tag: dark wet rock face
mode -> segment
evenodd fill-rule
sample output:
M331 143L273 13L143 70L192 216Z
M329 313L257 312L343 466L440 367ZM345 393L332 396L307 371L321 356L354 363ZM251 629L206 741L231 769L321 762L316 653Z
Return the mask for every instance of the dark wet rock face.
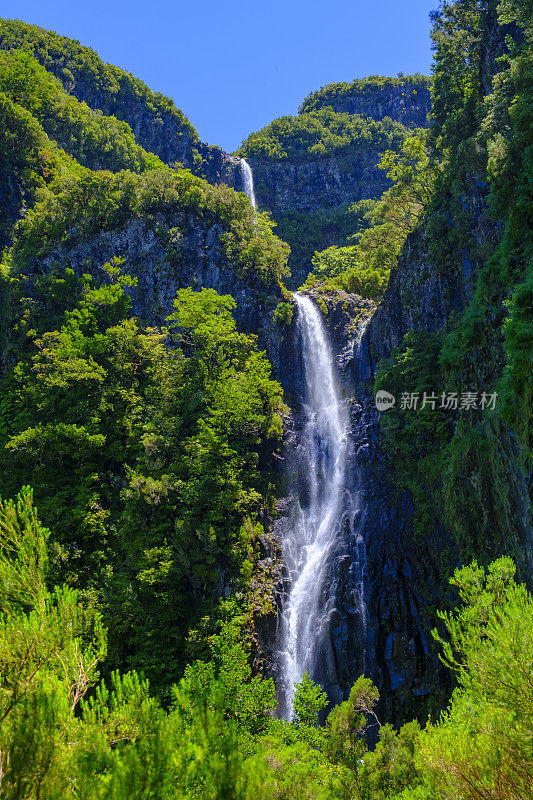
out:
M443 602L443 573L433 549L455 552L451 536L444 530L434 531L430 542L414 542L412 532L414 508L411 496L395 491L386 459L380 445L379 418L371 397L361 384L352 408L352 427L357 456L353 464L360 486L359 502L361 510L360 528L366 548L365 599L367 614L367 659L364 673L372 678L380 690L382 716L398 725L408 716L426 711L425 701L431 692L434 698L442 697L443 677L430 633L434 621L431 609ZM350 597L351 585L350 581L338 583L338 602L341 620L348 628L350 646L344 646L338 654L345 694L361 672L353 653L356 630L345 599Z
M255 190L259 207L270 211L275 215L288 210L311 212L324 208L335 208L346 203L352 203L365 198L378 198L391 185L385 174L375 166L380 158L379 152L371 148L365 152L330 158L310 159L300 163L260 161L256 159L249 159L253 169Z
M451 538L444 530L435 532L431 542L420 545L412 540L413 503L407 495L396 495L380 445L378 413L368 390L358 377L361 371L359 342L373 307L372 303L352 295L316 296L328 311L325 319L330 335L338 374L350 416L349 453L344 498L344 507L329 556L322 601L328 612L325 628L316 632L322 642L317 650L314 678L325 687L332 703L346 699L355 680L364 673L376 682L382 695L382 714L385 719L399 723L409 714L424 712L430 690L436 698L442 696L442 677L430 634L433 621L430 611L442 598L443 577L433 552L434 547L453 549ZM300 469L305 471L305 455L300 439L303 428L304 367L294 322L288 329L281 349L284 368L282 382L294 411L286 433L284 477L288 495L281 507L281 517L273 527L279 538L290 519ZM282 603L280 593L289 589L289 575L276 586L276 603L281 610ZM269 653L273 657L276 645L270 644Z

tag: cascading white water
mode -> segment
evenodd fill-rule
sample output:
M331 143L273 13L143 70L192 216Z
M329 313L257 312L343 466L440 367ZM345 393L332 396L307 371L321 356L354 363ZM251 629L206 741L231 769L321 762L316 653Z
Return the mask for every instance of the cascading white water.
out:
M349 418L336 386L333 358L319 310L312 300L300 294L294 294L298 312L299 337L301 342L305 383L304 429L301 440L305 466L305 485L296 501L296 510L283 541L284 556L290 578L290 589L284 605L281 623L280 679L279 683L280 713L286 718L291 718L294 687L305 671L314 676L316 649L328 623L329 609L324 597L324 584L328 559L343 514Z
M255 211L257 207L254 189L253 175L251 167L245 159L241 157L240 162L244 192L250 200L250 201Z

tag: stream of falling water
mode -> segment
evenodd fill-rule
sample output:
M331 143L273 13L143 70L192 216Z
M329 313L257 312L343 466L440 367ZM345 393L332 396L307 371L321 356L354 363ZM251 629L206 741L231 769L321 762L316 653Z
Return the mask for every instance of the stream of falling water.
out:
M248 163L244 158L240 158L240 165L244 191L250 200L250 201L255 211L257 206L255 195L252 169Z
M305 476L304 485L297 494L295 513L283 541L284 556L290 578L290 588L284 604L281 623L279 696L281 716L291 718L294 686L306 671L314 678L317 647L321 642L328 623L329 611L324 595L328 557L343 515L349 421L348 415L337 388L334 371L334 361L321 315L315 303L297 292L294 296L298 313L298 332L302 355L305 383L304 426L301 439Z

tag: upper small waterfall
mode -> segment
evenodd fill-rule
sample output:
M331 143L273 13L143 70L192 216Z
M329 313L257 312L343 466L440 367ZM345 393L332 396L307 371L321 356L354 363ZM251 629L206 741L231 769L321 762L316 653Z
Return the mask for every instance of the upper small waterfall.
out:
M248 197L255 211L257 207L254 189L253 173L251 168L246 159L242 158L240 160L240 166L242 175L243 187L244 191Z
M300 294L294 294L298 312L298 334L302 353L305 389L303 429L301 439L302 476L294 490L295 510L282 541L285 560L290 578L290 588L284 604L281 623L279 670L280 713L287 718L291 718L294 687L305 671L316 678L316 654L328 626L329 612L327 581L328 556L343 518L349 423L348 413L337 388L334 373L334 361L320 312L312 300Z

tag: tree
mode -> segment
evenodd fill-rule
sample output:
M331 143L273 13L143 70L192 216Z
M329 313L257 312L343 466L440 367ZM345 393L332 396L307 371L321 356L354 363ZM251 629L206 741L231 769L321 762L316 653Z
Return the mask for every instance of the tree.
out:
M351 689L349 698L332 709L326 720L326 742L325 749L328 756L333 762L342 764L357 772L359 762L367 748L366 741L364 737L369 727L374 724L379 724L374 708L379 699L379 692L370 679L360 676ZM372 724L369 719L375 720Z
M368 227L354 236L357 241L355 245L340 247L333 246L314 254L312 261L313 271L307 280L311 286L317 278L328 285L371 298L381 297L387 286L390 273L396 264L407 237L420 222L434 195L436 179L439 173L439 166L427 151L427 135L424 130L404 140L399 153L393 150L386 150L377 166L386 172L393 184L367 213Z
M509 558L502 558L492 563L486 571L476 563L455 572L452 582L458 589L462 605L455 612L439 614L449 632L446 639L435 633L435 637L443 648L442 661L457 674L459 685L453 695L450 707L436 724L429 724L420 737L420 760L426 781L442 797L457 797L487 800L522 800L531 796L531 765L533 718L533 599L524 586L513 581L515 566Z
M247 593L254 559L257 517L268 501L270 454L277 448L281 430L282 392L264 355L258 352L255 338L238 332L232 314L235 302L212 291L180 290L169 330L143 329L131 315L126 289L131 280L122 274L120 261L104 267L101 282L69 273L50 280L50 320L59 327L49 330L46 318L35 331L33 317L28 318L29 333L19 361L7 383L6 401L0 407L7 436L1 481L4 492L14 493L31 476L41 515L53 531L55 581L66 581L100 597L110 633L110 667L141 668L168 696L170 684L182 674L189 630L206 614L216 615L217 586L221 575ZM162 638L157 632L163 624L169 636Z
M294 692L293 705L293 717L294 723L298 726L303 726L311 728L317 728L319 724L319 719L320 713L326 706L328 702L326 693L321 686L314 683L311 679L308 673L304 672L300 681L296 683Z
M46 549L49 532L41 526L35 511L31 489L25 487L15 501L0 501L0 789L2 797L17 800L36 797L58 798L68 791L67 767L70 736L75 736L76 721L74 713L80 701L98 678L97 666L106 653L105 633L99 613L89 605L82 606L77 593L64 586L49 592L46 585L48 562Z
M397 733L390 724L386 724L381 727L379 733L379 741L374 751L366 753L362 760L359 777L361 800L387 800L398 795L404 790L418 787L420 782L416 762L416 757L418 749L418 737L420 733L420 724L416 720L404 724Z

